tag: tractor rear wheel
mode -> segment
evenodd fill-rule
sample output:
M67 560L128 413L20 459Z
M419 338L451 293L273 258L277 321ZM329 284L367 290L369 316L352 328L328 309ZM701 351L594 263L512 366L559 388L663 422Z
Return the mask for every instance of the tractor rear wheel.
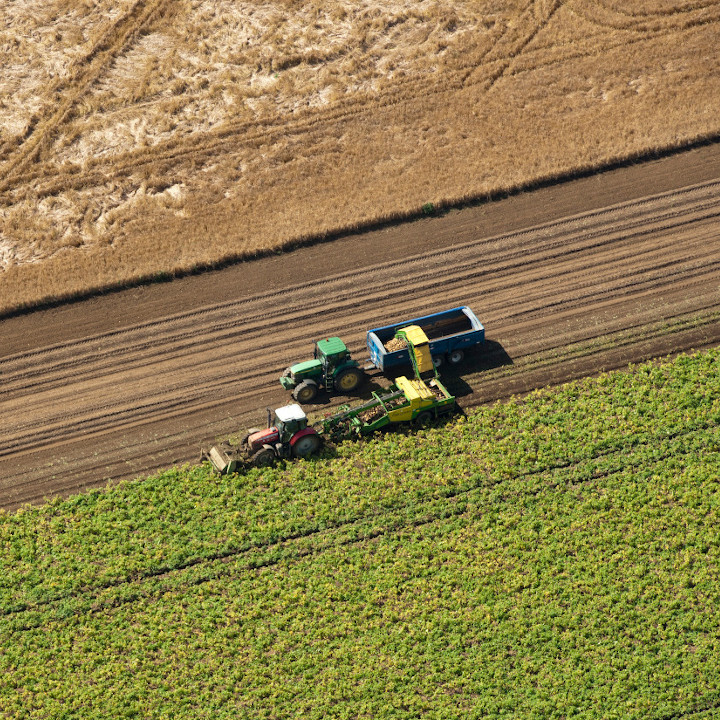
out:
M292 395L295 400L299 403L308 403L316 398L318 391L317 384L312 381L306 380L302 382L293 390Z
M294 457L306 457L318 452L323 442L318 434L307 434L298 439L292 447L292 453Z
M349 368L338 373L334 380L334 386L337 392L346 393L354 391L362 382L365 376L359 368Z
M270 448L261 448L252 455L251 462L255 467L266 467L274 463L276 458L276 454L274 450Z

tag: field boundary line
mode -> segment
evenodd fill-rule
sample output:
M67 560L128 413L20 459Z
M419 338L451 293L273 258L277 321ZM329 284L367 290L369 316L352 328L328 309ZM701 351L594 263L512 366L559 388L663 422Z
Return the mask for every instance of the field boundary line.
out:
M601 218L619 210L639 208L661 200L672 200L676 197L680 203L683 197L693 192L716 190L720 192L720 178L687 186L677 189L614 204L516 230L462 243L436 251L428 251L403 257L397 264L403 265L474 249L480 243L496 243L558 228L590 219L596 219L601 222ZM152 320L75 340L51 344L45 347L0 358L0 365L40 355L53 350L73 348L155 327L159 324L169 325L181 319L194 319L205 315L238 308L249 303L276 298L281 299L290 293L315 287L318 283L312 280L295 284L281 290L271 290L255 294L251 297L202 306L196 309L185 311L156 320ZM718 209L706 217L716 217L720 212L715 196L695 201L690 210ZM354 269L330 275L323 279L322 285L353 278L358 272ZM671 206L651 218L666 220L681 215L684 209ZM646 223L643 219L627 218L627 225L619 229L618 233ZM364 269L371 273L374 268L385 268L387 262L367 265ZM227 325L237 324L235 319L226 320ZM584 236L587 236L587 229L583 229ZM517 256L522 257L523 253L518 251Z
M74 349L72 357L56 359L52 366L67 373L76 368L85 368L89 357L92 361L93 376L98 374L103 368L113 369L133 363L133 357L117 362L118 349L113 347L102 347L87 353L78 352L83 343L68 343L59 349ZM6 376L8 382L12 381L11 398L24 390L38 385L38 378L47 376L46 367L29 364ZM163 345L171 345L175 353L182 349L188 351L195 347L203 347L208 343L205 336L195 338L184 327L180 327L163 341ZM213 342L217 343L228 337L233 338L237 335L237 322L233 319L212 323ZM9 358L0 362L0 368L4 365L10 372L10 366L19 360L43 357L52 352L52 348ZM533 295L534 313L552 307L557 303L542 302L543 297L553 298L552 293ZM158 347L154 341L131 342L131 356L140 350ZM617 291L624 290L625 294L638 291L638 284L629 279L616 287ZM53 387L64 382L63 373L59 373L57 377L48 378L47 382L39 382L44 387ZM502 320L527 317L530 311L526 309L518 312L503 315ZM246 321L260 321L263 315L259 312L257 315L243 316ZM679 324L674 318L670 323L661 323L661 327L668 327L666 334L672 332L671 326ZM566 307L571 307L579 301L597 294L593 293L578 295L575 302ZM710 272L714 269L703 260L701 267L704 272ZM264 373L242 375L245 380L255 377L262 378ZM254 329L243 324L245 337L253 333ZM283 317L277 319L272 325L282 326L287 318ZM153 355L143 355L143 360L146 364L152 361ZM676 271L686 277L692 267ZM161 346L156 354L159 359L164 358ZM707 324L713 321L714 316L708 316L703 322ZM156 327L168 323L152 323L146 327ZM126 331L128 335L136 334L137 328ZM460 278L466 280L469 273L460 273ZM473 261L467 261L467 268L473 268ZM644 284L654 282L653 278L643 280ZM262 332L267 331L268 325L263 322ZM121 337L123 333L119 332L109 337ZM338 331L348 329L352 326L341 326ZM581 291L585 284L579 284L577 290ZM511 266L503 265L501 269L505 270ZM347 302L348 308L354 303ZM698 316L695 310L693 317ZM490 305L488 311L494 306Z

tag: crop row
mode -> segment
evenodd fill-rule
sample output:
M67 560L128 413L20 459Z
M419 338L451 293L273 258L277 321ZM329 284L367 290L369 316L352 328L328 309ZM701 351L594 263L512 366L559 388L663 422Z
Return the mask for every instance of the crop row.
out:
M607 454L581 462L541 472L530 473L495 483L481 483L476 475L465 485L435 496L383 508L340 523L275 541L252 545L231 551L224 549L210 556L184 563L170 571L148 571L123 581L88 587L81 592L64 593L23 608L5 607L5 628L9 631L18 631L43 625L49 619L100 611L185 585L201 583L224 573L229 561L249 572L287 560L320 553L330 548L368 540L408 526L417 527L464 514L469 503L493 508L501 503L514 504L533 496L565 486L581 491L583 484L596 482L631 467L637 479L653 473L657 467L682 471L689 457L702 453L711 461L720 451L720 439L712 429L683 435L656 445L638 445L628 452Z
M0 706L8 717L494 717L658 717L710 710L720 704L717 607L720 591L718 469L720 465L718 351L581 382L492 408L417 435L392 434L358 445L344 445L325 458L217 480L204 468L176 469L160 476L2 517L3 571L0 625Z
M611 468L623 463L628 453L637 451L635 465L640 468L655 456L675 452L664 447L670 442L712 443L720 412L720 380L718 352L709 352L663 365L647 365L628 373L616 373L567 386L553 393L538 393L522 401L499 405L415 435L393 434L364 443L341 445L332 456L217 480L206 467L174 469L156 477L0 517L0 541L5 552L0 563L0 614L14 613L144 577L310 535L399 509L516 479L526 485L553 469L574 466L577 474L597 472L603 462Z
M720 600L720 497L717 480L720 451L661 458L638 472L631 466L577 483L572 466L551 472L553 482L530 490L519 480L467 492L456 511L436 503L436 517L406 518L356 538L328 536L326 544L252 568L244 556L188 568L180 574L144 580L132 603L97 604L78 613L46 608L36 627L2 633L0 696L10 717L350 717L547 717L660 718L714 705L720 696L720 679L716 672L720 634L715 610Z

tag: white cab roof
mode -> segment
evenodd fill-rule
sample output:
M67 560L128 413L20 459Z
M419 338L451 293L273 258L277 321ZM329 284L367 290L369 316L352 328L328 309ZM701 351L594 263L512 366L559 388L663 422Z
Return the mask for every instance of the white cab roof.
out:
M276 409L275 413L278 420L282 422L287 422L295 420L300 420L306 418L306 415L299 404L290 404Z

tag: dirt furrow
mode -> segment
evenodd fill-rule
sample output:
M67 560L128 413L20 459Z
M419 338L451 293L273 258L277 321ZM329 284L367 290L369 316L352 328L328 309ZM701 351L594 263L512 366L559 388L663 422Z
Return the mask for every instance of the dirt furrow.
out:
M3 321L5 343L0 349L0 505L11 510L22 503L143 474L176 462L195 461L200 445L263 421L265 409L289 401L276 378L288 363L309 357L311 339L339 333L359 360L366 357L364 332L368 327L454 305L470 304L487 326L488 348L468 359L458 373L447 370L444 376L465 407L658 355L715 344L720 338L720 154L699 182L689 164L672 178L692 177L696 184L622 200L630 176L636 188L652 186L658 164L618 170L603 177L605 203L590 204L583 195L591 179L435 219L355 236L332 246L322 245L161 286L141 288ZM348 398L322 399L307 411L316 416ZM370 388L389 380L372 376ZM292 268L303 268L301 283Z
M235 378L239 381L257 383L264 373L249 373L231 360L236 352L224 342L202 350L189 346L173 335L175 345L172 359L147 343L145 361L137 368L137 352L133 362L125 358L112 367L110 357L103 356L100 368L92 364L90 373L76 374L70 386L65 375L51 387L49 382L35 387L31 398L27 396L27 387L4 393L3 402L8 415L13 414L12 399L17 398L15 413L19 414L22 408L34 421L15 423L13 430L16 437L21 438L33 427L51 426L41 413L36 417L29 411L52 407L60 411L71 403L72 398L81 390L93 412L85 422L93 422L106 407L115 407L118 401L113 399L109 405L103 402L104 397L114 398L112 391L121 373L126 387L149 385L155 376L163 375L163 363L170 366L167 383L161 390L160 395L171 393L176 397L187 388L196 388L199 374L204 376L203 389ZM506 324L516 318L528 320L559 306L566 313L572 308L598 302L606 292L604 285L599 284L596 277L601 265L595 257L590 267L577 274L581 281L568 284L566 292L572 294L572 300L547 291L547 278L523 281L523 300L508 310L508 299L495 287L484 304L486 316L494 323L502 322ZM717 257L702 238L700 246L704 254L691 254L688 242L682 245L679 257L645 253L644 273L638 275L631 265L623 265L631 270L630 274L605 272L605 282L612 286L614 298L630 293L637 293L663 279L670 282L692 281L717 271ZM240 335L254 343L253 349L243 354L250 367L275 362L274 371L282 369L283 361L264 338L261 330L248 331L241 324L234 340ZM300 350L308 341L301 337L286 348L291 351ZM475 282L467 282L462 288L463 292L475 292L475 285L483 279L474 278ZM307 325L304 330L321 334L327 327ZM12 446L12 431L5 434L5 445ZM562 263L554 268L557 275L566 274ZM358 316L356 321L368 325L373 319ZM103 355L121 354L121 348L114 348ZM652 265L655 257L664 259L659 265ZM334 314L343 314L346 308L334 309ZM69 422L69 416L62 414L62 422ZM351 337L355 337L359 330L354 326ZM223 373L223 365L228 365L230 369ZM605 263L609 268L611 257ZM180 372L188 370L187 377Z
M242 312L246 333L251 319L266 330L293 320L285 317L268 319L268 310L252 311L244 300L234 305L207 309L152 324L151 334L149 325L122 329L103 337L5 359L3 367L6 393L13 389L13 383L20 383L17 389L24 389L23 381L35 384L53 382L46 368L50 351L56 353L52 372L58 374L58 381L64 381L63 371L92 368L94 372L104 372L107 367L118 367L117 353L122 351L126 363L135 363L137 357L142 356L146 362L153 356L162 357L165 352L164 345L173 346L178 354L209 343L225 344L237 334L237 319L228 316L234 311ZM550 225L534 230L531 247L526 244L508 253L510 241L530 237L528 231L485 243L481 263L479 247L455 248L433 259L443 258L454 267L454 273L445 273L443 277L445 283L459 278L466 282L473 277L473 267L482 266L478 273L506 274L516 268L525 269L528 264L537 263L543 273L541 262L548 262L553 256L560 262L575 251L581 251L588 257L592 249L588 242L593 238L602 238L594 250L615 253L617 263L640 253L636 245L637 235L629 235L639 221L615 226L617 247L609 247L610 239L602 227L589 228L590 219L586 215L581 221L585 231L572 230L552 241L540 236L552 229L558 230L562 226ZM436 272L435 268L427 272L413 268L430 256L419 256L388 271L386 266L375 269L373 287L376 295L384 297L396 282L395 275L402 272L412 276L414 283L423 284L431 280ZM691 222L688 207L656 215L655 220L673 217L671 227ZM699 219L717 216L717 203L712 201L691 207ZM314 285L306 288L311 297L304 299L304 309L317 309L324 302L321 298L313 302ZM334 296L352 289L353 276L343 276L346 283L335 288ZM199 315L203 315L208 326L201 334L198 330ZM651 229L643 228L642 233L657 232L658 227L654 225ZM666 251L671 248L653 247L649 252ZM493 245L505 248L504 252L491 251ZM297 287L292 291L298 295L305 288ZM328 282L339 282L339 278L328 278ZM33 365L36 355L40 361L38 366ZM383 281L379 278L382 271L387 278ZM120 347L109 343L114 338ZM674 243L673 239L668 237L667 244Z
M275 375L268 384L266 373L248 373L236 362L223 373L223 367L232 355L225 345L195 353L182 353L176 347L172 357L162 356L159 360L129 369L123 363L111 372L97 373L97 379L76 378L73 384L64 383L51 393L47 387L42 395L35 389L32 398L20 393L15 404L8 395L2 400L7 416L24 414L27 419L16 423L4 433L5 447L0 454L7 454L24 441L38 441L53 434L58 427L69 437L80 433L112 426L122 418L135 415L145 417L158 414L164 405L194 402L206 392L221 392L226 383L233 394L242 383L260 384L272 389ZM718 275L717 253L701 238L704 255L689 255L689 243L681 244L678 256L644 253L643 273L636 272L637 265L623 264L625 272L609 278L605 268L612 264L612 255L601 264L595 256L589 266L578 272L582 282L568 282L564 294L546 292L548 278L523 282L523 301L508 312L509 300L503 292L496 290L493 299L500 312L493 317L491 302L486 307L487 316L493 324L508 324L517 318L526 322L559 308L566 315L576 307L599 306L611 287L613 302L626 295L643 293L648 287L654 293L658 282L671 283L704 284L707 276ZM242 354L251 367L265 367L278 373L284 364L280 355L259 332L240 332L246 341L254 341L254 348ZM483 279L474 278L461 288L462 292L478 293ZM573 277L561 262L553 267L553 275ZM326 325L306 325L305 331L321 336ZM112 394L120 376L128 394ZM78 394L85 398L83 405L76 401L72 414L66 411ZM357 313L357 323L367 326L371 318ZM307 340L297 338L291 345L304 345ZM161 377L165 378L164 385L153 385ZM327 323L341 308L322 321ZM355 337L359 331L356 325L350 337ZM659 256L664 261L658 265L653 264Z

